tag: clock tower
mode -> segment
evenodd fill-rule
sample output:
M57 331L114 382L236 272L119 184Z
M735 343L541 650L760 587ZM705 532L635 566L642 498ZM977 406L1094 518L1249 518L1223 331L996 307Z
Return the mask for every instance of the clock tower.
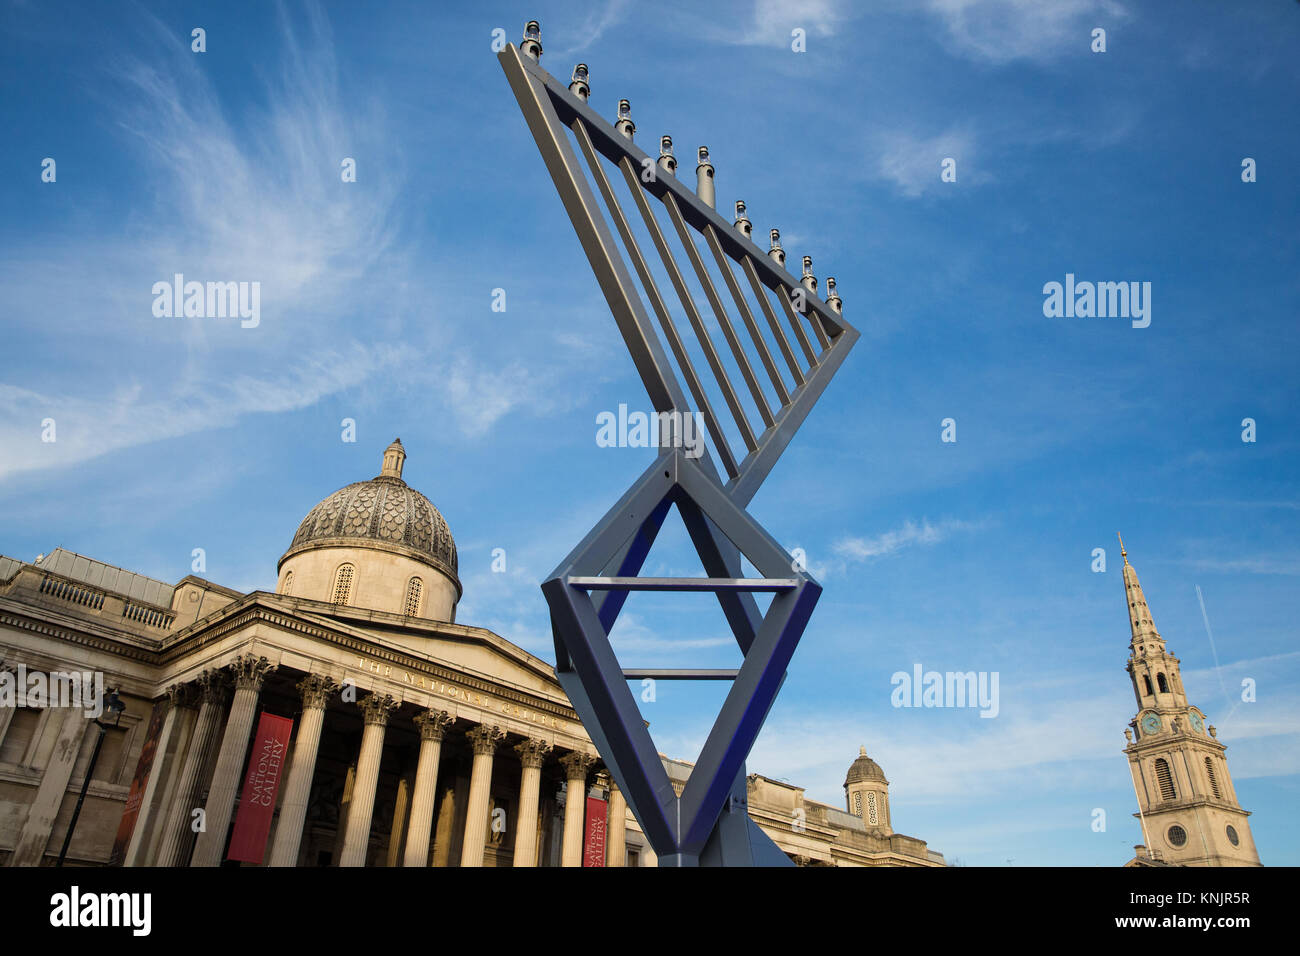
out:
M1137 714L1125 731L1127 755L1137 796L1146 849L1133 863L1160 861L1170 864L1201 866L1261 866L1248 822L1249 813L1240 807L1226 762L1225 749L1199 708L1188 704L1181 680L1179 660L1170 653L1155 626L1134 567L1130 565L1121 539L1122 571L1130 619L1131 641L1127 666L1137 702Z

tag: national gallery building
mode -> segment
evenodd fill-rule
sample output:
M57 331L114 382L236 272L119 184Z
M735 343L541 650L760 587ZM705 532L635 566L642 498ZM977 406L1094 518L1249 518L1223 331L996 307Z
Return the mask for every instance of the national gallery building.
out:
M405 450L397 440L385 450L380 475L348 485L311 508L279 562L277 590L243 594L192 575L171 585L61 549L30 563L0 556L0 865L49 866L65 851L68 865L185 866L654 866L656 859L547 663L485 629L455 621L461 591L453 536L438 509L402 479ZM805 865L945 865L924 841L893 832L886 775L863 751L847 770L845 810L805 799L802 788L752 773L749 778L749 814L793 861ZM26 696L35 674L52 688L67 673L101 673L126 710L98 714L51 691L44 700ZM665 757L665 767L680 792L691 766Z

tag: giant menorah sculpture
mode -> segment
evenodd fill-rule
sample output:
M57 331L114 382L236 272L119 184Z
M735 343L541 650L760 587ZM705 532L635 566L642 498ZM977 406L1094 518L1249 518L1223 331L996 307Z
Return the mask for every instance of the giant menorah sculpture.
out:
M657 160L636 147L629 103L621 99L614 127L591 110L588 68L579 63L567 88L542 68L540 26L532 20L518 49L509 43L498 56L651 401L670 436L654 463L541 585L551 611L557 677L663 865L786 865L790 861L747 815L745 761L785 677L785 671L822 589L784 549L744 510L859 336L843 319L833 279L827 279L827 301L817 299L811 260L805 256L800 282L786 271L777 229L767 255L753 243L743 201L736 204L737 221L728 224L714 209L714 173L706 147L700 147L696 193L677 180L670 136L662 137ZM739 670L623 669L607 637L630 591L714 592L745 658ZM675 793L627 682L645 680L732 680L732 687L680 797ZM619 169L677 298L711 374L707 388L610 182L606 162ZM672 505L677 508L708 578L636 577ZM651 201L660 203L730 352L730 362L719 353ZM727 288L747 336L741 339L710 274L697 237L701 238ZM710 449L695 455L682 448L684 417L699 415ZM723 397L744 453L736 454L708 392ZM761 328L736 272L737 268L766 322ZM735 389L726 365L738 369L749 397ZM762 577L742 578L742 554ZM756 376L750 356L760 361L770 390ZM773 594L765 615L753 595ZM646 302L658 322L662 340L649 319Z

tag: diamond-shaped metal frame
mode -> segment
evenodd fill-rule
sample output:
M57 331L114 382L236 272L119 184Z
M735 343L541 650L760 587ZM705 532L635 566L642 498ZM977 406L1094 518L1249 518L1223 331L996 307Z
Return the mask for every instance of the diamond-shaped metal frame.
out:
M647 472L541 586L551 610L554 634L567 659L556 673L596 743L598 751L625 794L636 817L664 865L698 861L744 767L744 763L784 679L785 670L822 590L819 584L793 564L789 554L679 449L662 453ZM591 592L625 593L634 590L773 592L772 602L749 641L740 640L744 660L681 796L677 798L608 638L609 630ZM675 504L689 525L705 518L757 568L760 578L644 578L600 574L632 538L640 535L647 517L664 515Z

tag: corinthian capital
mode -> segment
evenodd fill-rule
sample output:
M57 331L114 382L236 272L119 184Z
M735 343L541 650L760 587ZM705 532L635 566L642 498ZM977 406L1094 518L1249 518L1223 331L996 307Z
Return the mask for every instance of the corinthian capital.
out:
M198 684L202 702L214 706L222 706L226 702L229 692L229 680L227 674L220 669L208 669L199 674L196 680Z
M455 722L455 717L446 711L438 710L426 710L416 715L414 721L419 728L422 740L428 740L439 741L443 740L446 732Z
M328 698L339 686L332 678L323 675L309 674L295 686L301 695L304 710L313 709L323 709L326 705Z
M257 657L251 654L244 654L239 656L231 663L230 668L237 690L250 690L259 692L268 673L275 669L277 665L272 665L266 657Z
M573 751L558 759L566 773L566 780L585 783L588 771L596 762L596 757L581 752Z
M164 692L169 702L170 706L180 708L196 709L200 701L200 685L195 682L188 683L178 683L167 686Z
M514 748L519 754L523 767L536 769L541 767L546 757L553 749L551 743L541 740L530 738L518 744Z
M505 739L505 733L495 726L480 724L466 733L471 743L475 755L490 755L494 753L497 747Z
M391 695L380 695L376 693L372 693L358 703L362 710L365 725L385 726L393 711L400 705Z

